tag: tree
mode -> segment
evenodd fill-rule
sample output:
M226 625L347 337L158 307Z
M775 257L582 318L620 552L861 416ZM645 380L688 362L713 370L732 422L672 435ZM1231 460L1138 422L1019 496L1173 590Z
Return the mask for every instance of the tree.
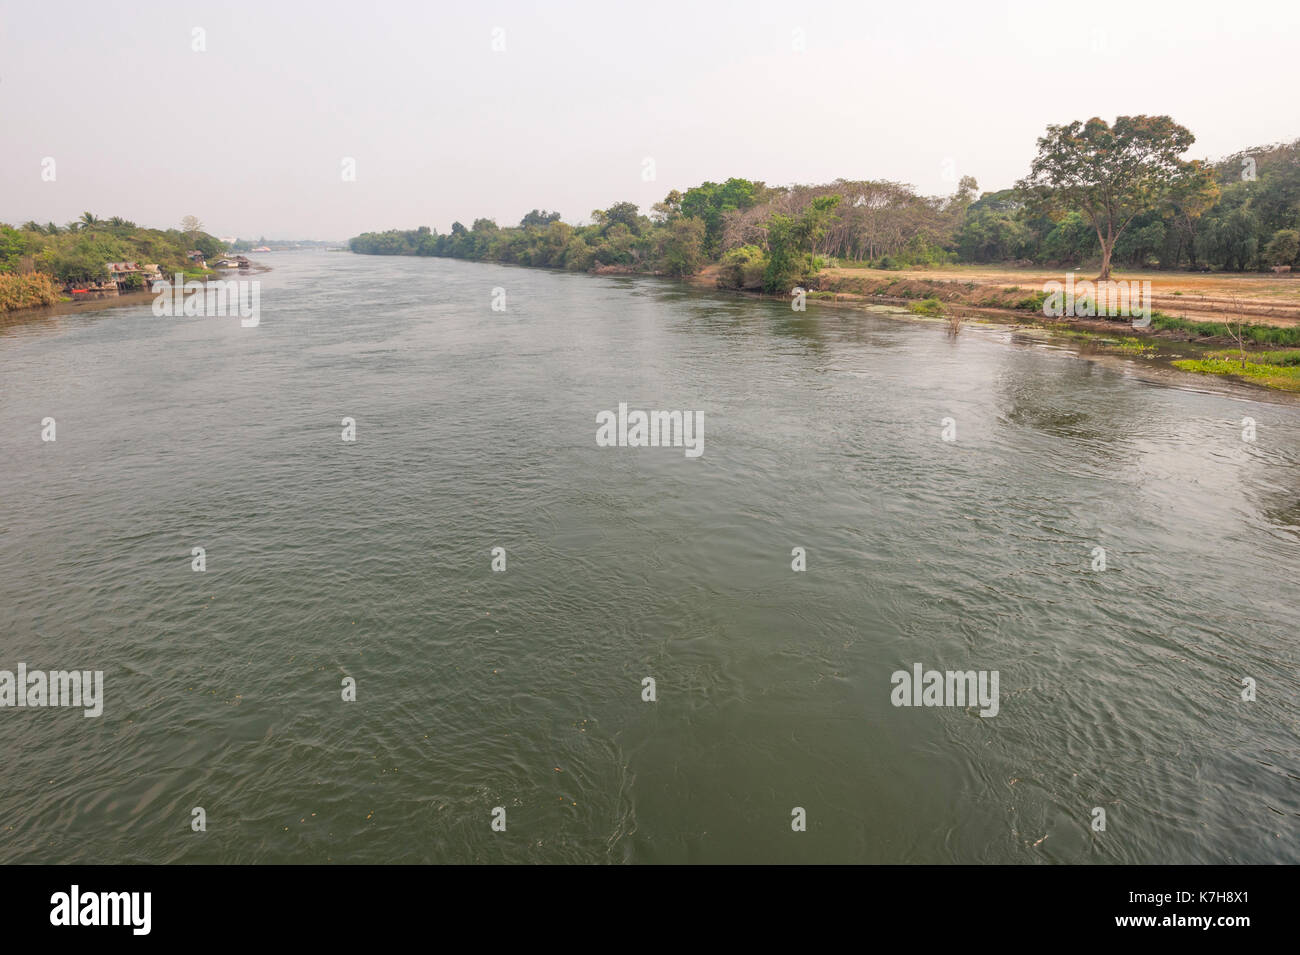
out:
M181 221L181 231L187 234L192 242L203 229L202 224L198 218L192 215L185 215Z
M1017 186L1043 206L1057 213L1079 210L1094 227L1101 249L1101 267L1098 280L1109 280L1114 244L1137 215L1164 205L1179 182L1193 165L1179 158L1196 140L1190 132L1167 116L1118 116L1113 128L1100 118L1092 118L1085 124L1078 121L1063 126L1049 125L1045 136L1038 139L1038 153L1031 166L1031 172Z
M1043 238L1040 247L1042 257L1049 263L1073 267L1085 260L1097 251L1095 231L1079 212L1069 212L1061 218Z
M668 224L681 215L682 194L674 189L660 202L653 204L651 218L655 223L661 225Z
M5 224L0 224L0 272L7 272L15 269L21 256L24 252L26 247L25 239L20 232Z
M719 288L740 289L757 289L762 287L767 267L767 259L763 250L754 245L744 245L730 250L722 256L717 281Z
M973 202L964 212L964 219L954 235L958 251L962 260L980 262L1003 261L1027 257L1036 242L1032 230L1019 216L1022 206L1016 202L1012 189L988 194Z
M658 230L661 239L659 267L668 274L678 277L693 275L701 269L706 261L704 249L705 225L700 219L686 217L677 217L665 228Z
M204 259L215 259L225 251L225 244L216 238L201 232L190 240L191 247L203 253Z
M520 222L520 226L525 228L531 226L545 227L554 222L560 221L561 215L558 211L554 212L549 212L545 210L534 209L524 216Z
M757 204L765 189L763 183L733 177L721 185L708 181L690 189L680 198L678 209L682 215L701 219L705 223L706 231L705 245L708 255L715 256L718 252L726 214L731 212L748 210Z
M1300 231L1294 230L1280 230L1273 235L1266 248L1265 256L1269 263L1274 266L1293 265L1300 254Z
M45 250L41 256L43 271L48 271L62 282L76 284L98 282L107 276L107 262L123 260L126 249L116 240L102 233L82 232L68 241Z
M840 195L827 195L816 198L802 215L797 217L776 213L768 222L768 258L763 283L765 292L789 292L794 284L806 278L813 270L813 250L827 228L841 199Z
M1194 159L1183 176L1179 177L1170 193L1168 200L1180 239L1188 251L1190 264L1194 270L1197 264L1196 257L1197 228L1200 217L1219 199L1220 191L1214 168Z
M1252 267L1260 249L1260 231L1258 218L1250 206L1248 184L1239 183L1225 189L1220 203L1204 217L1198 230L1198 243L1205 259L1227 270L1244 271Z
M593 223L599 226L602 235L608 235L612 227L619 224L624 225L633 236L640 235L642 230L638 207L635 203L625 201L616 203L605 210L593 210L592 215Z
M977 180L974 176L966 175L959 180L958 188L951 201L955 205L964 209L976 200L980 194Z

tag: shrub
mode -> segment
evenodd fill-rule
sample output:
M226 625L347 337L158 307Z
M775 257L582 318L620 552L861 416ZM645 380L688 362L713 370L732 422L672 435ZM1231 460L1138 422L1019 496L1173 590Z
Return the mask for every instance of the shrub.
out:
M55 304L61 296L51 277L42 273L33 273L25 275L0 274L0 311L6 311Z
M763 250L753 245L745 245L728 251L722 258L717 283L720 288L737 289L757 289L762 287L764 274L767 268L767 258Z

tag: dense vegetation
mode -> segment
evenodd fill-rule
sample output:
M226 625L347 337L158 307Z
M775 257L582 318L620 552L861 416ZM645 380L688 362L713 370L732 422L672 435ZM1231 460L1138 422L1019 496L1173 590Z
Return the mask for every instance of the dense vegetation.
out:
M722 286L786 292L832 262L891 269L962 262L1002 262L1070 268L1097 266L1106 274L1111 264L1147 268L1252 271L1287 265L1300 268L1300 142L1246 150L1215 163L1177 158L1195 142L1190 132L1166 117L1140 116L1048 127L1028 176L1013 188L980 195L975 180L965 176L952 196L926 198L902 182L841 179L829 184L776 187L738 177L671 193L645 215L630 201L592 212L590 224L569 225L557 213L534 209L514 227L479 218L468 228L457 221L445 235L428 228L363 234L350 240L351 251L366 254L439 256L577 270L622 270L684 276L716 262Z
M30 221L16 228L0 222L0 310L50 304L57 299L57 288L72 284L96 283L107 279L107 263L128 261L159 265L164 274L184 273L190 278L204 275L186 257L187 250L196 249L210 257L219 255L225 247L218 239L201 231L196 220L189 231L146 229L119 217L103 219L86 212L80 219L61 227L52 222L42 225Z
M907 187L896 183L838 181L827 186L768 187L763 183L733 177L722 184L706 182L683 193L674 190L646 216L630 201L592 212L590 225L572 225L560 221L558 213L533 210L517 226L501 227L489 219L477 219L469 229L457 221L446 235L427 228L363 234L350 240L351 251L365 254L438 256L586 271L605 269L682 276L694 274L711 262L721 263L723 280L734 287L785 290L805 281L838 256L868 258L884 267L916 261L952 261L953 255L942 247L943 237L951 235L966 204L973 198L974 181L966 181L956 197L929 199L917 196Z

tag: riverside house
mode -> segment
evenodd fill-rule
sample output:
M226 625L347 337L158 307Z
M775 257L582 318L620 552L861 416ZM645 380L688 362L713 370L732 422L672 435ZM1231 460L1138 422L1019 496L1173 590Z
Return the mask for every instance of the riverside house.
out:
M105 264L106 276L99 282L79 285L73 282L64 288L77 299L94 299L117 296L121 291L128 291L134 288L144 290L149 289L154 281L160 281L163 277L159 264L139 264L135 262L111 262ZM139 276L139 282L133 280L133 276Z
M150 288L153 282L162 280L163 276L159 264L138 264L134 262L107 263L110 278L117 286L120 291L124 291L133 286L141 288ZM137 283L132 280L131 276L138 276L141 282Z

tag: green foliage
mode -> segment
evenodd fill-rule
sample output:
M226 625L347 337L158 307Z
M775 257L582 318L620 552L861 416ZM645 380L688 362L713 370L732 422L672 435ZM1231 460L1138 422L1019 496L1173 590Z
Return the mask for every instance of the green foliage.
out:
M661 239L657 257L662 271L677 277L689 276L699 271L706 262L704 247L706 232L705 224L698 218L681 216L674 219L659 232Z
M722 184L707 182L688 190L680 197L679 210L681 215L700 219L705 225L705 250L710 258L716 257L719 250L725 215L730 212L748 210L758 202L764 190L763 183L732 177Z
M917 302L910 303L907 310L912 313L932 317L942 317L945 312L943 304L938 298L932 297L928 297Z
M1290 350L1248 353L1248 359L1256 363L1288 367L1300 367L1300 349L1292 349ZM1213 353L1210 357L1221 358L1237 358L1237 353L1225 351Z
M1247 354L1244 362L1238 357L1213 357L1209 358L1176 360L1171 364L1181 369L1206 374L1227 375L1254 380L1271 388L1293 392L1300 392L1300 367L1271 364L1260 360L1262 356Z
M828 227L841 197L836 194L815 198L802 215L796 217L775 213L767 222L768 248L768 260L763 279L763 289L768 292L787 293L797 285L806 284L816 272L813 249Z
M1166 225L1157 218L1140 225L1135 225L1124 232L1115 245L1115 255L1122 260L1138 266L1150 265L1158 256L1160 249L1164 246L1166 235Z
M100 282L108 277L107 263L122 260L123 249L120 243L109 237L99 237L91 233L80 233L67 242L46 249L38 259L42 271L47 271L61 282L75 284Z
M956 234L956 246L961 259L968 262L997 262L1028 257L1033 249L1035 235L1029 224L1024 220L1023 203L1015 198L1014 190L1004 190L981 198L969 206Z
M1196 140L1192 134L1167 116L1119 116L1113 127L1098 118L1048 128L1046 135L1038 140L1038 151L1029 174L1017 186L1042 209L1055 212L1079 211L1097 233L1102 256L1101 277L1107 278L1115 243L1138 215L1166 204L1182 182L1197 175L1197 166L1180 158Z
M219 258L225 250L225 244L215 237L204 233L198 233L193 239L193 248L203 253L205 260Z
M21 232L7 225L0 224L0 273L15 271L17 267L19 259L26 251L27 244Z
M436 256L583 271L607 265L682 277L696 273L708 262L703 250L704 224L693 217L674 216L653 221L641 214L634 203L620 202L604 210L595 210L591 226L574 226L560 221L559 215L534 209L523 218L519 227L501 227L487 218L476 219L469 230L457 221L448 235L426 228L362 234L349 240L351 251L363 254Z
M624 201L616 203L605 210L594 210L592 214L593 221L599 228L601 235L608 235L612 229L622 226L630 235L639 236L643 230L643 222L636 204Z
M201 279L206 273L194 269L186 256L188 249L197 248L214 257L222 251L221 241L205 233L186 234L174 229L165 230L145 229L121 217L102 218L88 212L64 229L52 223L42 226L30 220L17 230L0 223L0 273L16 270L20 256L31 256L36 270L64 285L80 285L100 282L108 279L107 264L111 262L132 261L142 264L157 264L165 274L185 272Z
M683 277L718 262L724 287L743 287L747 258L727 258L739 247L761 250L767 290L786 292L832 262L843 268L868 266L890 270L947 265L954 261L1080 268L1099 261L1141 267L1245 270L1300 262L1300 142L1248 151L1259 167L1256 180L1242 181L1239 155L1214 165L1179 158L1193 141L1190 133L1167 117L1120 117L1112 127L1098 119L1048 129L1028 177L1015 188L975 197L977 185L967 177L953 196L924 197L902 183L869 180L774 188L738 177L671 192L645 216L630 201L593 211L590 225L567 225L556 213L534 208L511 228L481 218L470 228L455 222L447 235L428 229L367 233L349 241L353 251L368 254L429 255L577 270L608 267ZM816 211L831 203L833 216ZM7 259L0 238L0 268Z
M1270 265L1277 266L1296 264L1300 256L1300 231L1292 229L1284 229L1276 232L1269 241L1265 249L1265 257Z
M896 253L882 257L881 262L888 262L880 267L892 269L939 266L953 263L957 257L955 253L946 250L923 235L919 234L912 236Z
M1045 236L1041 249L1041 256L1046 262L1057 265L1077 266L1098 253L1099 245L1095 229L1086 220L1082 214L1073 211L1064 215L1051 231Z
M558 212L548 212L544 210L534 209L525 215L520 222L520 227L526 228L530 226L534 226L544 228L555 222L559 222L562 215Z
M756 290L762 287L764 275L767 269L767 257L763 250L754 245L746 245L728 251L722 258L717 281L718 287L739 290Z
M1181 331L1203 337L1232 337L1227 327L1223 322L1194 321L1165 315L1159 312L1153 312L1151 328ZM1295 346L1300 345L1300 326L1280 327L1261 325L1244 325L1240 330L1243 339L1254 344L1265 345Z

